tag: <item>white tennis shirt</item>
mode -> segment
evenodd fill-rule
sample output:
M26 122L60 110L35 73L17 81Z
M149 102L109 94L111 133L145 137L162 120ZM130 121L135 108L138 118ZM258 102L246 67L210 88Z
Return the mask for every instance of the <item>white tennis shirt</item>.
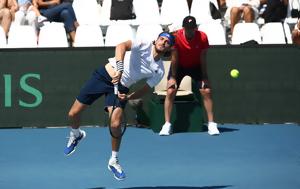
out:
M152 88L160 82L163 77L165 72L164 69L163 62L160 58L157 62L154 59L152 51L153 46L152 42L148 42L140 40L133 40L132 45L131 52L127 52L124 59L124 70L120 81L122 85L128 88L135 83L143 79L146 79L147 84ZM109 63L114 67L116 67L116 62L115 58L109 58Z

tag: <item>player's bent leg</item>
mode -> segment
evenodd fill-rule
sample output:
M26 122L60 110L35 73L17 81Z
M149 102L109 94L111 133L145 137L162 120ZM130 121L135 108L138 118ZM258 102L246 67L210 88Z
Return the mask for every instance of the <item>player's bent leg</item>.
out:
M81 112L85 109L87 105L85 105L76 100L73 105L68 115L72 123L72 130L71 128L69 139L66 146L64 150L64 154L67 155L67 156L72 154L76 149L80 141L86 137L86 132L80 129L79 128L80 120L80 116Z

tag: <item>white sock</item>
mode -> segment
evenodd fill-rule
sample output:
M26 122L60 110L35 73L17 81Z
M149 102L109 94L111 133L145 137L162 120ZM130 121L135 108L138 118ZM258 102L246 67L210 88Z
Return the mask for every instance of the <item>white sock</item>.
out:
M112 151L111 159L117 159L118 155L118 152L116 151Z
M71 132L75 135L73 136L78 137L80 134L80 129L79 128L77 129L71 129Z
M164 126L171 126L171 123L169 122L165 122Z

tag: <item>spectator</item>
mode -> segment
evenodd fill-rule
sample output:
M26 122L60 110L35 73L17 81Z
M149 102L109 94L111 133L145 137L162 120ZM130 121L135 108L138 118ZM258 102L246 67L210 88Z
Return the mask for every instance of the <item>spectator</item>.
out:
M49 21L59 22L63 22L67 33L69 34L72 41L73 43L75 39L76 29L79 25L76 18L74 10L71 3L67 2L62 2L59 0L37 0L38 7L41 14L46 17Z
M34 27L36 30L37 26L37 23L40 23L46 20L47 20L47 18L41 15L38 9L37 0L18 0L18 2L19 10L16 12L15 17L14 23L18 25L23 25L27 24Z
M226 16L227 18L229 14L230 25L231 33L233 33L233 31L235 24L239 22L242 18L245 22L249 23L253 22L258 16L258 9L260 5L260 0L232 0L229 4L229 0L226 1L227 5L230 4L230 7L227 9L225 18Z
M287 0L260 0L261 5L266 5L265 11L262 13L261 17L264 18L265 23L272 22L279 22L286 18L287 14L287 9L289 1Z
M295 25L294 29L292 31L292 38L293 44L295 44L300 45L300 19L298 19L297 23Z
M164 104L165 122L159 134L159 135L163 136L167 136L172 134L172 126L170 122L174 99L177 92L179 86L183 78L187 75L193 79L197 85L197 89L203 98L203 103L207 114L208 120L208 134L212 135L216 135L220 134L220 133L217 127L217 123L214 122L213 111L213 102L211 96L211 88L208 79L206 64L206 58L207 50L209 47L208 40L206 34L202 32L197 29L196 19L192 16L188 16L184 18L182 26L184 28L175 31L175 42L174 49L171 54L171 64L168 76L167 93Z
M290 10L291 8L291 13L290 13L292 18L299 18L300 16L300 0L289 0Z
M11 24L14 19L15 15L16 10L17 12L18 6L16 0L1 0L0 5L0 17L1 25L7 37L8 35L9 29Z

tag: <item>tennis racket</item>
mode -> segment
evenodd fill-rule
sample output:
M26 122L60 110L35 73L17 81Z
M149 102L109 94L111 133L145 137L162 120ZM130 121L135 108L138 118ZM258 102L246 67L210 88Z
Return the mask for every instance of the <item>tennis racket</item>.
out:
M117 138L117 139L122 138L126 130L127 126L127 121L125 112L123 109L122 113L121 117L122 117L120 122L121 132L117 135L114 134L112 130L113 129L111 125L112 123L112 118L114 114L117 107L118 101L119 103L118 94L118 86L116 83L114 86L114 94L115 96L113 105L111 113L110 112L108 123L109 127L109 131L112 137Z

